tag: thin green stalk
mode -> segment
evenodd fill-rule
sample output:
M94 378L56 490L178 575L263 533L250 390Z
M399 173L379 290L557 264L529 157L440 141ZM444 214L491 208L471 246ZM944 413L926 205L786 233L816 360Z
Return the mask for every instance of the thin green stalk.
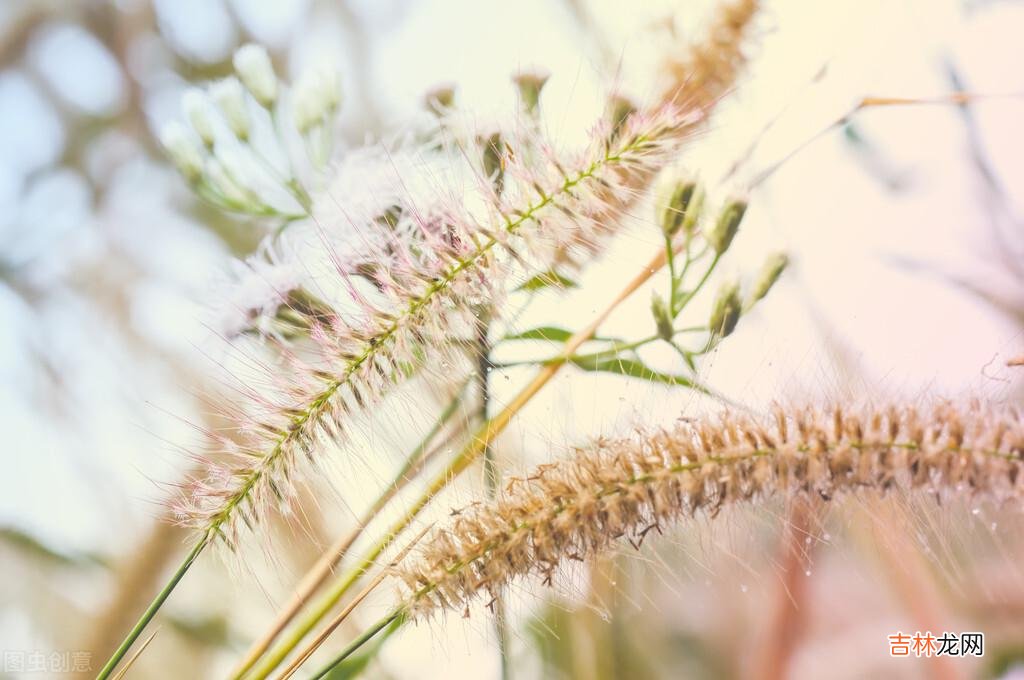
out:
M207 532L203 537L193 548L168 582L151 603L124 640L99 673L96 680L107 680L141 634L179 582L203 550L212 540L212 532Z
M490 322L489 313L481 313L477 341L478 365L477 369L479 392L478 417L481 423L486 423L489 418L490 392L489 376L493 366L491 362L491 344L489 338ZM509 663L509 635L503 596L500 592L495 597L493 604L495 631L498 647L502 680L508 680L512 677ZM494 500L500 481L500 472L495 459L493 446L487 444L483 454L483 468L487 500Z
M676 307L677 287L677 278L674 247L671 235L665 234L665 245L667 265L669 270L669 310L675 311Z
M673 314L677 314L683 310L686 306L699 292L707 282L722 257L722 253L717 253L714 257L709 266L694 288L687 292L679 304L679 310L672 310Z
M311 676L310 680L320 680L329 674L334 669L380 632L391 624L395 624L395 630L401 626L405 618L403 609L398 609L384 617L368 629L351 643L337 656Z
M568 357L561 355L546 358L496 363L491 363L492 367L502 369L523 366L535 366L552 365L562 363L574 363L585 362L610 355L616 355L621 352L637 349L663 339L658 335L653 335L634 341L613 343L605 349L585 354L574 354ZM692 326L673 331L675 335L705 331L707 330L706 326ZM698 356L704 352L701 351L688 353L694 356ZM678 351L686 351L677 347L673 344Z

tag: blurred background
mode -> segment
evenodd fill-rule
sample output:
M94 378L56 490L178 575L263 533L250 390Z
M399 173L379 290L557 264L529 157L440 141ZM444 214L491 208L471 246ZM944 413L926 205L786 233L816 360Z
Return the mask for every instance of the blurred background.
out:
M183 451L203 448L196 432L220 392L210 366L221 350L212 327L232 260L252 253L271 226L228 216L199 201L164 158L155 136L167 122L182 119L181 96L188 86L230 74L233 50L250 40L267 46L281 78L293 79L315 60L330 59L340 70L344 95L337 127L338 153L400 132L421 113L424 92L453 83L458 108L485 119L517 106L510 75L536 66L552 73L542 101L544 125L556 139L583 140L611 88L641 101L653 91L665 50L697 37L712 4L684 2L400 0L5 0L0 3L0 429L7 437L0 449L0 677L62 677L87 661L95 672L183 552L187 534L164 522L163 501L192 464ZM1024 353L1024 69L1024 4L990 0L917 0L815 3L767 1L749 48L751 67L682 163L713 181L743 157L753 174L779 167L751 194L751 209L729 263L733 272L751 272L769 247L789 251L794 265L774 292L701 369L708 383L731 399L760 409L777 400L976 395L1000 401L1020 399L1023 369L1006 365ZM790 552L782 507L737 510L714 522L679 528L637 555L630 549L572 573L548 592L526 583L513 599L514 678L1010 677L1024 665L1024 588L1018 508L920 505L905 499L880 505L845 504L814 520ZM342 479L338 501L307 504L313 530L276 526L275 554L206 555L164 609L156 639L127 677L222 678L325 545L344 529L411 440L402 423L382 422L366 435L376 452ZM499 444L499 456L511 471L548 458L559 446L712 405L618 377L568 373L532 403ZM485 614L407 630L388 645L369 677L500 677L493 635ZM533 317L577 328L659 244L652 207L585 277L579 298L541 301ZM937 663L889 658L887 634L930 628L985 632L986 657ZM870 108L834 124L865 96L932 99L959 90L977 94L969 103ZM609 333L637 336L653 325L641 294L609 323ZM373 622L388 604L385 597L359 618ZM519 384L495 386L498 401ZM423 396L402 394L407 411Z

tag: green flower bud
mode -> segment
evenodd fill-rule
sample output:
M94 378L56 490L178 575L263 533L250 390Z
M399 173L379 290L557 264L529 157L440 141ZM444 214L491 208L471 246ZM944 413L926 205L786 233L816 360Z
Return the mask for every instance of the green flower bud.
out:
M482 160L486 176L492 180L496 193L501 195L504 184L504 158L505 152L503 139L500 133L494 133L482 141L483 149Z
M438 117L442 117L454 107L455 97L455 89L454 85L446 84L437 87L427 92L424 96L423 102L426 110Z
M539 98L542 90L549 78L549 74L538 71L528 71L515 75L512 79L518 90L520 99L524 108L527 112L532 114L536 112L539 102Z
M608 109L608 115L612 125L612 130L610 135L610 139L617 139L622 127L631 115L637 111L637 107L631 100L624 96L620 95L616 95L610 98Z
M219 159L211 158L207 163L205 169L206 180L210 185L228 205L236 209L244 210L256 202L252 192L240 184L231 174Z
M674 329L671 315L666 302L659 294L654 293L652 297L651 310L656 323L657 333L659 337L667 341L671 341L674 335Z
M739 291L739 284L735 281L731 281L724 284L720 289L714 302L709 322L709 330L715 335L725 337L732 333L738 323L742 309Z
M723 254L730 246L738 230L747 208L747 202L742 199L732 199L725 205L713 226L706 232L705 237L717 255Z
M781 275L789 263L789 259L785 253L773 253L765 261L756 279L750 292L749 304L752 304L764 298Z
M703 202L703 189L693 180L682 180L676 179L662 185L656 200L659 223L665 235L670 238L683 228L688 232L692 231L698 218Z

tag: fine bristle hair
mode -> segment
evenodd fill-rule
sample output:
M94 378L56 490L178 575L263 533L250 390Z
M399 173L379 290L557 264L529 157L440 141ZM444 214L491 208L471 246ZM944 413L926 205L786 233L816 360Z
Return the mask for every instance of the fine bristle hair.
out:
M415 349L429 344L436 353L459 338L452 330L472 328L475 305L498 301L511 274L529 275L577 265L612 229L623 208L631 204L638 188L673 158L687 132L702 120L702 111L667 105L633 115L611 141L606 126L596 132L592 147L575 157L559 156L549 149L541 158L507 159L504 169L504 190L499 196L487 178L477 184L484 201L446 195L443 187L434 187L437 205L425 210L417 197L397 196L395 219L374 224L319 224L319 229L376 231L353 251L332 251L331 260L338 283L349 299L346 309L337 309L324 299L284 290L281 305L307 329L313 350L298 354L279 338L268 338L281 363L267 378L272 390L244 390L250 396L240 413L230 414L233 440L224 447L228 455L207 461L205 477L193 484L176 509L185 524L236 542L235 518L253 526L267 506L286 502L291 494L296 456L312 457L323 440L339 441L350 415L381 396L421 359ZM320 279L312 290L324 288Z
M945 403L932 407L898 406L845 410L841 408L777 409L771 416L759 417L735 413L695 421L681 420L673 429L640 431L627 439L600 440L564 461L540 467L524 479L515 479L498 501L452 513L456 518L425 539L420 554L399 567L397 574L406 589L403 608L415 619L445 610L463 611L477 596L494 597L505 584L518 577L538 576L549 582L561 562L593 556L622 538L637 546L652 530L659 530L680 519L702 515L713 517L727 504L760 502L774 496L826 500L863 490L880 493L920 491L940 498L947 495L979 496L995 500L1020 499L1024 428L1021 414L1016 408Z
M589 260L661 169L672 162L718 100L724 79L733 77L742 57L742 45L723 43L725 14L738 39L756 4L748 3L746 14L732 8L716 19L708 43L692 47L693 73L677 73L654 105L596 124L588 147L572 154L559 151L534 128L460 133L441 123L436 138L412 148L378 148L342 161L336 171L339 180L318 203L312 223L322 259L326 255L329 271L316 271L289 247L289 233L267 250L273 262L254 262L249 282L256 293L243 295L240 328L261 338L272 359L252 361L261 367L260 385L240 384L241 403L225 414L230 437L217 436L223 450L202 459L203 473L187 485L173 509L181 523L235 546L240 523L252 528L267 511L287 508L300 474L295 462L304 457L314 462L322 443L343 441L352 416L381 398L416 366L441 374L431 363L445 363L464 336L471 336L481 304L497 317L507 282L556 270L576 269ZM713 53L733 69L716 77L715 92L699 93L705 77L696 75ZM444 155L440 165L420 162L439 149ZM346 170L361 179L354 187L341 180ZM306 341L298 350L292 341L293 332Z

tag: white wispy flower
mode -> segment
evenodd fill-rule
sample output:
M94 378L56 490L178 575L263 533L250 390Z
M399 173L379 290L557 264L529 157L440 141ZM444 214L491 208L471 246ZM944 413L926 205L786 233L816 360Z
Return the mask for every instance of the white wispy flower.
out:
M213 83L210 87L210 94L233 133L240 139L244 140L248 138L250 130L250 118L245 98L245 91L237 78L229 77Z
M340 106L341 90L339 76L336 68L327 64L319 64L307 70L296 83L293 94L293 115L297 129L304 133L325 122L328 118Z
M189 88L182 97L182 107L186 118L205 145L210 148L214 145L215 135L213 119L213 109L208 97L203 91L197 88Z
M273 253L261 253L235 264L232 281L228 286L228 292L224 297L223 314L220 327L227 337L233 337L250 330L269 335L274 332L271 321L279 308L288 304L289 294L302 285L304 271L293 262L280 262Z
M160 139L172 162L185 178L190 181L195 181L202 175L204 163L203 157L200 149L189 130L181 122L173 121L163 127L160 133Z
M209 158L204 167L207 179L211 187L219 193L227 203L237 209L252 203L256 200L254 194L239 182L227 169L221 160L217 158Z
M257 101L264 107L270 107L276 100L278 93L278 81L269 55L264 47L256 44L249 43L238 49L233 56L233 65L241 81Z

